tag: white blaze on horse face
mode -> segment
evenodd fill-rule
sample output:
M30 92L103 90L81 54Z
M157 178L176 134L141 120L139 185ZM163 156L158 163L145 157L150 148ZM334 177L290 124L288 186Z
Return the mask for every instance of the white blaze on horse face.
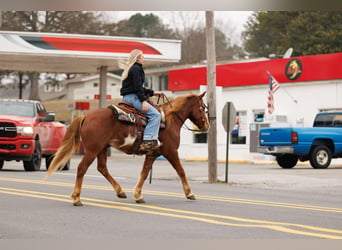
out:
M120 148L127 146L129 146L133 145L134 141L135 143L136 137L137 136L133 136L129 134L128 136L124 138L124 140L123 144L119 145Z

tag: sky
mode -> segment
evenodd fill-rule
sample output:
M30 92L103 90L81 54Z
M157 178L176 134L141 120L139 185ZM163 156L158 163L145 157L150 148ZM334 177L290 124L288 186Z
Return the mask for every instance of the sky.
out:
M247 22L248 18L252 15L253 11L214 11L214 24L218 26L222 31L231 36L232 42L236 44L241 44L241 40L240 37L243 30L243 25ZM205 11L199 11L195 12L191 11L138 11L143 15L151 13L161 18L164 24L169 24L171 28L178 24L176 19L179 19L179 16L182 15L187 18L191 20L195 23L205 25ZM111 11L113 12L108 12L110 17L114 19L111 21L120 21L118 20L126 19L135 14L139 12L135 11Z

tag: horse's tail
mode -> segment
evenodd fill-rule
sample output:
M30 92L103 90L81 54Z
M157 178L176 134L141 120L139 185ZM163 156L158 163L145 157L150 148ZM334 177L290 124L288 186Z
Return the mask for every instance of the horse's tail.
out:
M67 129L63 139L61 145L55 154L53 159L48 169L47 173L46 178L53 174L56 170L60 169L65 166L65 165L71 157L74 152L79 149L80 145L80 139L81 127L83 123L85 116L77 116L71 123Z

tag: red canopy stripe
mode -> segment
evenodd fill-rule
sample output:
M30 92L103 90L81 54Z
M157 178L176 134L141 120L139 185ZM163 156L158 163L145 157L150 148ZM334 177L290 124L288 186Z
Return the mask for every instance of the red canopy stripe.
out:
M72 38L56 37L46 37L42 36L40 39L22 36L23 39L28 42L32 45L46 49L55 49L73 51L109 52L114 53L130 53L134 49L138 49L142 50L144 54L157 55L162 55L159 51L146 44L139 42L131 41L115 40L95 39Z

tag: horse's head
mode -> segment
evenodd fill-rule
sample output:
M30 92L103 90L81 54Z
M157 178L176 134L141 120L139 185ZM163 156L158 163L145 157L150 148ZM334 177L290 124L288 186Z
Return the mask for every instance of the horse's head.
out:
M190 112L189 119L202 131L207 131L209 128L209 124L208 119L206 113L206 107L203 101L203 97L206 93L207 92L203 92L202 94L196 96L195 94L194 98L195 100L192 106L192 108Z

